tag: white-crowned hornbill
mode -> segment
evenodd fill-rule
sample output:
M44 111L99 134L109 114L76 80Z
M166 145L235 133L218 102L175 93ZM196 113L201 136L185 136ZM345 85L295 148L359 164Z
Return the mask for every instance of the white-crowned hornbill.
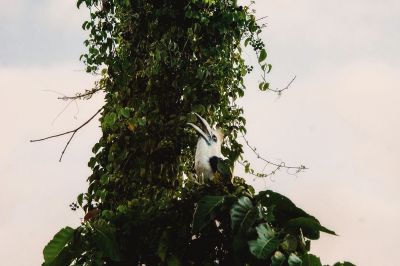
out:
M222 158L221 150L221 146L223 142L224 135L220 129L213 129L206 120L196 113L195 114L201 123L204 130L192 123L187 123L191 126L196 130L199 135L199 138L197 144L195 158L195 169L198 176L200 180L212 180L218 175L226 183L231 185L232 172L227 161Z

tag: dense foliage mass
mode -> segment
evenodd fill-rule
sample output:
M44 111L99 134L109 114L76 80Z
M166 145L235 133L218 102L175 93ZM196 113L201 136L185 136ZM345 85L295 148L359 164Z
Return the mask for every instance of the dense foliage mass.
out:
M319 224L317 219L297 207L287 198L272 191L264 191L255 195L253 188L238 177L233 178L233 190L228 191L225 185L217 180L199 184L194 181L193 159L197 137L194 131L187 127L187 123L196 121L193 112L197 112L222 128L226 136L222 153L232 165L242 155L242 146L236 141L237 135L245 133L245 120L242 115L243 111L234 101L244 95L243 77L253 68L246 65L242 57L242 46L250 45L257 54L262 71L268 72L272 66L266 63L267 54L262 41L258 36L261 30L252 11L246 6L239 6L235 0L78 0L78 7L85 5L90 9L90 18L82 27L91 33L85 44L89 52L81 57L90 72L100 72L102 76L97 85L105 94L105 102L100 119L103 135L93 149L94 154L88 163L93 171L88 179L89 185L87 192L78 196L77 203L87 213L81 226L75 229L67 227L59 231L44 249L44 265L280 265L321 265L319 258L308 254L311 240L318 239L320 232L335 233ZM262 82L259 89L268 90L268 83Z

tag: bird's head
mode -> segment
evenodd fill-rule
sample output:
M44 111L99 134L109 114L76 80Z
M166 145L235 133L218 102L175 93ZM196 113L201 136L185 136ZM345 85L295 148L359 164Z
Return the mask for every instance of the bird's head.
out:
M196 125L192 123L188 123L188 126L189 125L195 129L199 135L199 141L203 142L209 146L212 147L218 147L219 151L222 144L224 135L220 129L213 129L206 120L196 113L194 113L198 119L200 121L201 125L204 129L202 129Z

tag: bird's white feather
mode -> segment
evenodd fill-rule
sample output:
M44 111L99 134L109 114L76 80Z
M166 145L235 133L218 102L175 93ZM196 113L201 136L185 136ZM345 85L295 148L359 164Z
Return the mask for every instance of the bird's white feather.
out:
M195 158L195 169L198 176L204 179L212 179L214 176L210 163L210 158L214 157L214 156L218 157L222 157L221 153L221 149L222 141L223 136L220 131L216 130L212 130L212 133L217 137L217 141L211 141L209 145L204 139L205 138L200 137L197 143Z

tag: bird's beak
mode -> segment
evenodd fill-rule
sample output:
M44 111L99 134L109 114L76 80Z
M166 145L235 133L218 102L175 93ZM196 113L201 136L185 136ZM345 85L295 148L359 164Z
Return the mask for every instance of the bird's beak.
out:
M188 125L192 126L204 139L207 143L208 144L210 144L210 140L212 136L212 131L210 126L206 120L196 113L194 113L204 126L207 131L208 134L207 134L201 129L197 126L192 123L188 123Z

